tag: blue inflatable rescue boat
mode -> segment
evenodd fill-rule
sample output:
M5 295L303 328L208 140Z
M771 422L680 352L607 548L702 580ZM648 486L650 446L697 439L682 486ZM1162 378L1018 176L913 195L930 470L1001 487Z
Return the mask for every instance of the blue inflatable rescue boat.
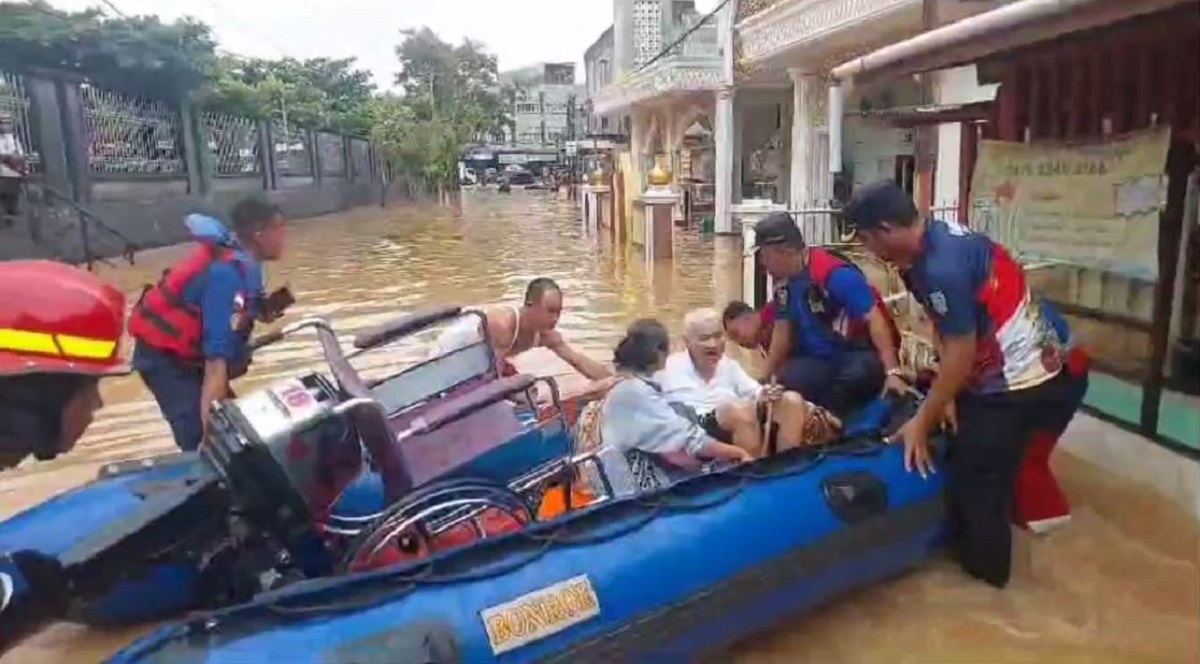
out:
M793 450L736 467L710 467L646 492L621 484L612 454L576 452L566 411L553 381L522 375L500 378L487 336L392 376L368 381L349 362L365 351L465 314L455 306L415 314L355 339L357 350L345 356L329 324L316 318L285 328L283 335L312 328L324 350L329 372L303 375L213 407L210 438L202 451L109 470L99 480L0 524L0 543L54 554L72 581L77 620L122 623L164 617L164 612L218 607L159 629L113 657L112 662L369 664L510 662L677 661L711 653L857 587L897 574L927 559L940 543L943 527L940 475L927 478L903 470L903 448L882 441L918 407L920 396L878 401L847 421L844 439L830 445ZM538 382L549 390L549 407L527 411ZM575 490L586 477L591 492Z

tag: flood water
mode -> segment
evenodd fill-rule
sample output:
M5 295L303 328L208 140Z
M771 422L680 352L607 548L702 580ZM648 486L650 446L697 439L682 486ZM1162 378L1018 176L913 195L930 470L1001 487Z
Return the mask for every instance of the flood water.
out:
M905 577L842 599L810 616L798 618L713 660L742 664L810 662L831 663L1101 662L1194 663L1200 660L1200 615L1197 525L1182 510L1144 489L1128 486L1083 461L1060 453L1055 462L1074 505L1074 521L1065 529L1043 538L1019 537L1015 580L1003 593L966 580L952 565L939 560ZM468 192L457 207L367 208L294 225L287 258L269 269L272 287L289 282L299 299L288 319L309 315L329 317L340 332L350 334L423 304L518 302L526 281L536 276L553 276L564 288L567 302L560 326L571 343L605 361L624 326L640 316L657 315L678 333L683 315L689 308L722 304L739 292L741 250L739 238L704 239L686 233L679 239L675 262L648 268L638 252L613 247L605 240L583 234L574 206L547 193L515 191L510 197L488 192ZM175 449L154 405L136 377L105 382L106 407L76 451L53 462L26 466L0 476L0 519L92 478L103 463L139 458ZM99 661L145 630L105 633L60 624L38 635L0 661L6 664L40 664ZM317 347L300 337L274 345L257 355L249 376L238 383L239 392L319 364ZM132 294L182 254L174 248L142 254L136 265L100 269L102 276ZM517 363L524 371L565 374L566 366L534 350ZM402 363L419 350L409 347L386 359Z

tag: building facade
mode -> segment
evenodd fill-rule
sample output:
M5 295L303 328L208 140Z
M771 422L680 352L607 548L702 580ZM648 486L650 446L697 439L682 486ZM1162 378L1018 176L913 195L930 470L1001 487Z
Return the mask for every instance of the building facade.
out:
M512 89L512 112L513 124L506 137L506 143L524 148L543 150L562 147L566 142L582 134L587 121L584 87L575 84L575 63L541 63L536 65L500 73L500 85Z
M614 38L614 27L610 26L584 53L586 99L585 108L587 114L586 125L588 135L624 135L628 133L627 119L628 115L620 113L600 114L593 112L595 98L608 86L612 84L617 66Z

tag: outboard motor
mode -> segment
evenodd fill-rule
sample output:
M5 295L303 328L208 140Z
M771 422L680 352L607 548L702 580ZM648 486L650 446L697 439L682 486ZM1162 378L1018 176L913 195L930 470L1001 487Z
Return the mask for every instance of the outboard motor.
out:
M289 379L245 397L215 405L210 418L211 439L201 452L227 487L240 515L254 528L272 535L306 576L320 576L332 572L332 560L318 526L343 490L356 479L364 467L355 414L363 409L378 411L378 404L361 398L339 402L338 390L321 375L313 374L296 379Z
M0 585L5 607L17 609L19 616L0 615L0 650L39 628L98 602L113 601L113 593L126 593L123 582L144 578L163 565L189 564L200 571L202 588L180 588L180 601L196 609L208 592L218 604L245 600L278 584L267 579L315 576L330 573L333 559L318 529L318 519L364 468L354 415L363 408L378 412L378 405L371 400L351 399L339 403L339 391L324 377L314 374L284 381L241 398L213 406L208 437L200 452L200 463L193 463L182 476L146 487L140 508L52 559L38 553L36 569L22 563L24 551L0 558ZM36 615L27 608L32 600L40 607ZM20 583L3 583L6 578L19 579ZM49 604L37 597L58 598Z

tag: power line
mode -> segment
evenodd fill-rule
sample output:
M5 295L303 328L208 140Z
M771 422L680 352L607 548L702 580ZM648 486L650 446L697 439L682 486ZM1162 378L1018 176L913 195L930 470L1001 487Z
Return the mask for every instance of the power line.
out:
M725 6L729 4L730 0L723 0L718 6L706 15L701 18L697 23L689 28L681 35L636 70L639 72L644 70L668 54L700 28L717 15Z
M101 0L102 3L114 12L120 16L127 19L131 18L113 4L110 0Z

